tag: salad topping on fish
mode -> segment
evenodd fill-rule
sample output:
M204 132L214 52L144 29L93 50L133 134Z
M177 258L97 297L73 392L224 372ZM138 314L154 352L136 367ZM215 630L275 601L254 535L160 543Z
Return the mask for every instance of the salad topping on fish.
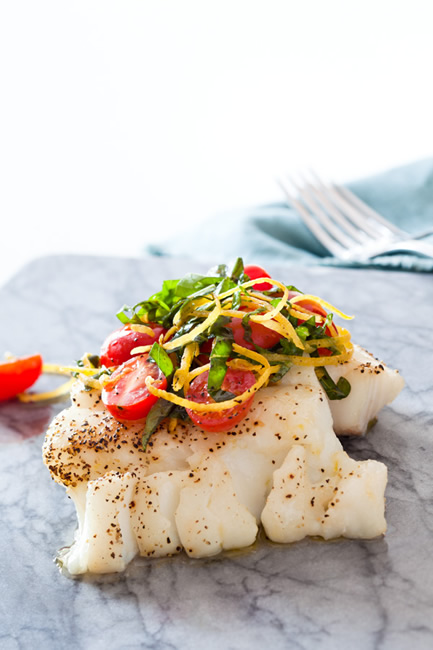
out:
M185 551L191 557L210 556L224 550L252 545L261 524L270 540L286 543L308 536L369 538L385 533L384 502L386 466L376 461L353 461L344 451L336 434L363 434L380 409L395 398L403 386L402 377L352 342L348 331L334 322L334 317L350 318L322 299L275 280L259 267L244 267L240 258L231 270L222 264L205 276L191 274L179 280L167 280L159 292L133 307L123 307L118 315L122 326L107 337L98 356L86 354L72 371L77 376L71 393L72 405L55 418L47 433L42 454L54 480L64 485L76 506L79 524L75 542L59 560L70 573L122 571L136 554L156 557Z

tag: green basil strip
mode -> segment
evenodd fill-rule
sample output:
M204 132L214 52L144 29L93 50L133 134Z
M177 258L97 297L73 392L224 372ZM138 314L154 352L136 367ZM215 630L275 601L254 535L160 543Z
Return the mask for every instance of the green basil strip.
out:
M336 383L333 381L325 367L317 367L315 370L317 378L324 389L327 395L330 400L340 400L346 398L350 393L351 389L351 385L344 377L340 377Z
M176 287L179 281L177 280L169 280L164 281L162 290L152 296L147 300L141 302L132 307L125 304L116 315L119 320L124 324L135 323L141 324L145 321L158 322L162 323L163 321L179 300L175 293Z
M207 276L191 273L183 277L177 284L175 292L177 296L185 298L185 297L189 297L193 294L213 285L217 285L221 279L219 276Z
M286 339L282 338L281 340L280 338L280 345L282 349L284 354L291 356L295 355L296 356L301 356L303 355L303 351L302 349L297 347L295 343Z
M326 330L327 326L332 323L333 319L333 315L332 313L328 313L323 323L323 325L319 326L320 327L315 326L315 330L313 333L315 337L319 336L324 335Z
M235 263L231 272L231 279L236 283L244 277L246 277L244 273L244 266L243 261L241 257L238 257Z
M252 331L250 323L250 318L253 312L249 312L243 317L241 322L244 330L244 340L250 343L253 343L252 336Z
M133 316L134 315L133 308L128 306L129 305L123 305L121 309L116 313L117 318L125 325L130 323Z
M222 279L216 288L214 293L218 296L220 294L230 290L237 286L236 283L231 280L231 278L227 277L223 279Z
M240 289L236 289L234 293L233 292L232 303L232 309L234 310L238 310L241 306L241 299L242 293Z
M147 415L142 440L143 449L145 450L149 440L161 421L168 416L175 406L173 404L163 399L159 399L152 407Z
M227 370L227 361L232 352L232 342L224 338L217 336L214 343L210 357L210 367L207 387L210 396L217 401L224 401L221 397L220 390L224 380Z
M213 398L215 402L222 402L230 400L235 398L237 396L229 391L220 390L216 390L212 395L212 399Z
M276 383L280 381L284 376L291 368L293 364L289 362L287 363L281 363L278 371L274 373L271 374L269 380L270 383Z
M297 326L295 330L300 339L304 341L306 340L310 333L309 328L304 326Z
M158 344L160 343L154 342L149 353L149 357L154 360L163 374L168 377L173 373L174 367L172 362L169 356L165 350Z
M231 318L226 316L219 316L218 318L208 330L208 338L214 337L215 338L218 336L228 339L233 340L233 331L226 326L231 320Z

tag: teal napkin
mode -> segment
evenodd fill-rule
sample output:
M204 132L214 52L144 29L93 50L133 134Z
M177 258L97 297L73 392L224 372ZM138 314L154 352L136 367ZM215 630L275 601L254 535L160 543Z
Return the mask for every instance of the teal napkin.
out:
M433 272L433 260L411 254L387 254L366 262L343 262L332 257L310 232L294 210L282 202L219 215L201 224L199 229L188 229L166 241L148 246L146 252L160 256L186 256L203 261L232 259L241 255L248 263L282 262L305 265L320 265L387 269ZM362 180L347 185L350 189L375 210L407 232L416 234L433 227L433 158L414 163ZM433 242L433 235L424 240Z

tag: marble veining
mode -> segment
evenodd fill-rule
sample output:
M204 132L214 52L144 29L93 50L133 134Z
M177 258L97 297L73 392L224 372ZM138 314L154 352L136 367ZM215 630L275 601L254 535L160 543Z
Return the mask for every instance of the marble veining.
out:
M150 648L169 650L205 648L239 650L261 648L314 650L343 649L381 650L433 648L433 468L433 360L432 356L433 288L431 276L377 271L289 268L274 268L275 274L307 291L321 295L357 316L351 327L354 339L403 373L407 387L392 405L382 411L377 425L366 438L344 441L345 449L357 459L378 458L388 465L387 510L388 532L384 538L369 540L304 541L284 547L261 540L252 549L203 560L192 560L183 555L157 560L136 558L123 574L83 577L73 580L61 575L52 561L58 549L72 541L75 524L74 509L61 487L53 483L40 457L45 426L58 408L21 406L13 401L0 405L0 524L0 572L2 591L0 602L0 649L7 650L40 648L127 649ZM66 256L37 259L0 291L0 349L22 354L40 351L46 360L69 363L86 351L97 351L102 338L117 325L114 314L121 304L136 302L156 290L164 277L176 277L190 270L206 270L185 260L132 260Z

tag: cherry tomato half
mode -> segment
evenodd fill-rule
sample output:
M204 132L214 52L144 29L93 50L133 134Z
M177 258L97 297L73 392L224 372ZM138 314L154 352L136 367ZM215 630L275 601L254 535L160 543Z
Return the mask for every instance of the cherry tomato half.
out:
M9 399L33 385L40 375L42 371L42 357L38 354L32 356L10 360L0 363L0 401Z
M159 336L167 331L161 325L154 323L149 323L145 325L154 331L154 338L149 334L132 330L129 324L114 331L105 339L100 352L100 362L107 367L116 366L120 365L131 358L131 351L136 347L140 346L151 345L158 340Z
M306 309L307 309L315 314L319 314L324 320L328 315L326 311L322 306L312 302L308 302L308 300L299 300L295 306L295 310L297 305ZM335 336L338 334L337 329L333 323L332 323L326 327L325 332L326 336Z
M271 348L279 342L281 335L261 324L251 321L249 323L251 330L251 337L254 344L260 347L267 349ZM233 331L234 342L251 350L255 350L254 345L245 339L245 330L242 324L242 319L233 317L225 326Z
M307 309L313 313L322 316L325 320L327 313L324 308L317 304L302 300L295 303ZM326 336L336 336L338 332L335 325L332 323L326 327L325 332ZM334 353L328 348L318 348L317 351L320 357L330 356Z
M188 415L194 423L205 431L210 432L222 432L230 430L246 416L254 398L254 394L247 401L235 407L216 412L197 412L187 408ZM254 374L250 371L238 370L228 368L225 378L222 385L222 389L230 392L236 395L240 395L250 388L256 381ZM186 395L187 399L200 403L215 403L209 394L207 388L207 384L209 372L206 371L195 378L191 383Z
M296 305L298 305L312 312L312 313L317 314L323 317L324 318L326 318L327 314L327 313L324 308L323 308L318 304L310 302L308 300L300 300L296 302L295 307L296 309Z
M167 385L167 379L156 364L148 359L148 355L139 355L130 359L116 369L111 376L111 381L104 388L102 392L102 400L109 411L117 420L139 420L145 418L153 405L159 399L150 393L145 384L146 377L151 376L155 381L155 387L165 389Z
M272 278L262 267L254 265L248 265L244 267L244 273L252 280L263 277ZM260 282L253 285L253 288L259 291L266 291L272 289L272 284L264 282L260 283Z

